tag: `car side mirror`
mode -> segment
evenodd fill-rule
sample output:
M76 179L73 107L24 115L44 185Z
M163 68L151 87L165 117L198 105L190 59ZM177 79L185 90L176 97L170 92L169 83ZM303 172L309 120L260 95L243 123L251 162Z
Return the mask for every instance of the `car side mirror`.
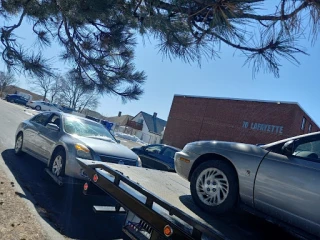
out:
M59 126L56 126L58 125L51 123L49 123L45 126L50 130L55 131L59 131L60 127L59 129Z
M294 150L294 140L291 140L287 142L283 145L282 150L283 154L286 155L292 155Z
M145 151L147 149L145 148L147 147L143 146L142 145L141 150Z

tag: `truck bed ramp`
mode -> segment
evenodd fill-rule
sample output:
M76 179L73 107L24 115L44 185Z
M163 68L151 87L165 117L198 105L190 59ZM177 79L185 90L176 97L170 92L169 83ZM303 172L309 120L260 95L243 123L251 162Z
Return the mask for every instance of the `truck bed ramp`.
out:
M142 221L142 225L145 223L161 235L157 238L145 238L148 239L162 239L163 232L165 226L169 225L173 232L171 236L163 239L239 239L239 235L233 231L233 227L226 226L212 216L204 212L195 205L192 200L188 182L175 173L148 169L123 165L77 159L88 176L91 182L110 195L114 198L128 211L139 217ZM125 224L124 231L128 228L137 226L140 224L129 221ZM217 229L223 229L223 233ZM136 240L141 238L132 238Z

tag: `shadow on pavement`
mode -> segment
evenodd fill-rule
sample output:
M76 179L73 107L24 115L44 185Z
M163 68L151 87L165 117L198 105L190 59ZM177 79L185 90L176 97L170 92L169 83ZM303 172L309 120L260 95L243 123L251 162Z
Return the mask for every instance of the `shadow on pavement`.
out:
M192 195L184 195L179 198L182 203L189 209L194 212L203 219L209 219L208 223L215 227L219 231L228 236L232 236L232 239L259 239L263 240L276 239L297 239L281 228L274 224L268 222L260 218L248 213L241 210L240 209L222 216L216 216L203 211L195 205L191 196Z
M16 156L13 149L7 149L1 153L3 159L21 187L23 188L27 195L16 193L19 197L29 199L29 192L35 201L33 203L40 216L59 232L69 238L84 239L108 239L123 238L121 227L124 220L124 215L105 213L95 214L92 209L93 205L114 205L115 201L111 198L107 196L84 196L82 193L82 185L66 185L59 187L44 171L46 165L40 161L26 154L22 156Z

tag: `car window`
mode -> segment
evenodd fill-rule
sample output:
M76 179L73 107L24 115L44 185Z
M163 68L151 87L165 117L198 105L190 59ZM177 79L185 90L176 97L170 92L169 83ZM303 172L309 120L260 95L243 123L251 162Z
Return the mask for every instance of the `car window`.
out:
M31 119L31 121L42 125L45 125L48 121L51 115L51 113L42 113L35 116L35 117Z
M169 157L173 159L175 154L175 153L178 151L170 148L165 148L162 154L163 155L167 157Z
M316 140L314 141L306 142L299 144L298 142L297 145L296 144L295 149L293 155L299 157L317 160L320 160L320 140Z
M158 145L150 145L152 146L148 146L146 149L147 152L154 153L160 153L163 147L164 146Z
M56 125L60 127L61 123L60 116L55 114L51 117L51 118L48 123L51 123Z

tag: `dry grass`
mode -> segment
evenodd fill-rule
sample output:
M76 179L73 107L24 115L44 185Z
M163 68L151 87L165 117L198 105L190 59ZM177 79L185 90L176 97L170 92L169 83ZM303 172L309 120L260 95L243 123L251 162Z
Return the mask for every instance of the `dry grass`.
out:
M15 182L10 182L6 177L3 171L0 170L0 239L13 240L21 240L25 239L40 240L47 239L47 237L36 218L32 214L26 205L20 197L15 192L14 186Z

